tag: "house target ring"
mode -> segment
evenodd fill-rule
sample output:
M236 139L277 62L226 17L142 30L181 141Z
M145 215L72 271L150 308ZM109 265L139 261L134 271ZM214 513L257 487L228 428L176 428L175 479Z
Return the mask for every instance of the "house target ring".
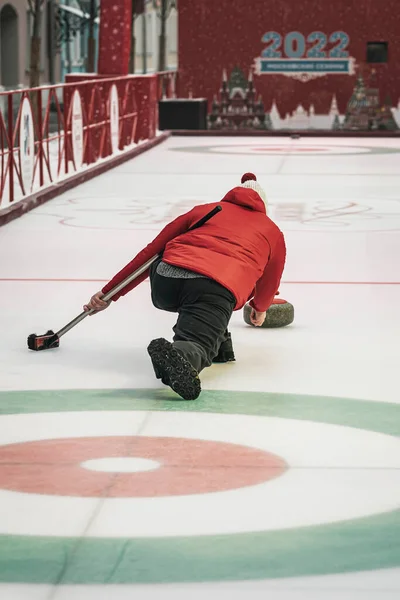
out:
M250 155L254 157L271 156L321 157L362 155L366 156L377 155L396 154L400 154L400 148L388 146L348 145L330 144L326 142L320 143L309 141L294 142L282 140L271 142L256 141L250 144L239 143L233 144L207 144L196 146L186 146L169 148L169 151L209 154L230 155Z
M141 390L59 390L55 391L1 392L0 441L0 514L7 512L7 519L0 519L0 557L3 561L2 580L47 583L55 575L48 564L68 563L62 583L96 583L101 572L106 579L113 564L113 583L198 581L286 577L390 567L399 565L400 447L400 407L389 403L254 392L207 391L194 403L173 402L169 391ZM24 560L24 574L16 571L9 556ZM81 528L90 520L84 539Z

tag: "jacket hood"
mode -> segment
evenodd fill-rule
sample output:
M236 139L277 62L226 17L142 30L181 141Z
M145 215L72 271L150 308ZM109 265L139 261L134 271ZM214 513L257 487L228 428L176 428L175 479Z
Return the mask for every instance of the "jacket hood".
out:
M266 207L263 201L258 193L254 190L240 186L237 186L229 191L221 201L222 202L229 202L243 207L249 209L266 214Z

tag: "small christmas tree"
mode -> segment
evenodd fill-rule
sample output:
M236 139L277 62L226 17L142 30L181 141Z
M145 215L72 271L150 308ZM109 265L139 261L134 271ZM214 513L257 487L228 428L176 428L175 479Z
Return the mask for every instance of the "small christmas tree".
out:
M392 110L392 105L391 96L387 95L383 106L381 112L379 122L379 129L393 131L399 129L393 115Z
M341 126L339 116L337 113L334 118L333 124L332 127L333 130L337 130L336 131L341 129Z
M265 116L264 122L264 126L263 128L267 130L272 130L273 128L273 126L270 113L266 113Z
M332 99L330 111L329 115L335 116L339 114L337 100L336 95L335 94Z
M347 105L343 127L342 129L367 130L369 125L369 103L363 78L361 72L358 77L351 97Z

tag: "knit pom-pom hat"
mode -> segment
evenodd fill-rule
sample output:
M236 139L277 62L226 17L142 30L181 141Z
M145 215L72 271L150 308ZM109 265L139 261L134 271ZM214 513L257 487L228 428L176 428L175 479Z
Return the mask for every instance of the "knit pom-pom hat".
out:
M245 173L241 179L241 186L239 187L244 187L256 191L263 201L267 209L268 206L267 199L265 192L258 182L256 176L252 173Z

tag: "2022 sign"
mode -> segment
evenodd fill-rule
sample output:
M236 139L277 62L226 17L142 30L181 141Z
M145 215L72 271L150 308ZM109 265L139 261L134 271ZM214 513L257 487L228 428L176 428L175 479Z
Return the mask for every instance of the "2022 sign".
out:
M300 32L296 31L291 32L284 36L274 31L269 31L262 36L262 42L267 46L261 51L261 56L256 58L256 74L280 74L290 76L305 81L329 74L345 74L350 75L354 73L355 60L351 58L347 49L350 42L349 36L344 31L336 31L329 35L319 31L312 32L307 37Z
M346 50L350 42L350 38L346 33L339 31L330 35L329 42L335 45L330 49L329 53L324 50L328 43L328 36L321 32L317 31L312 33L307 38L307 42L311 45L306 52L306 39L304 35L298 32L292 32L286 35L284 39L284 51L287 58L348 58L349 54ZM282 36L275 32L267 32L262 38L262 42L271 44L267 48L263 50L261 56L271 58L281 58L283 53L279 50L282 46Z

